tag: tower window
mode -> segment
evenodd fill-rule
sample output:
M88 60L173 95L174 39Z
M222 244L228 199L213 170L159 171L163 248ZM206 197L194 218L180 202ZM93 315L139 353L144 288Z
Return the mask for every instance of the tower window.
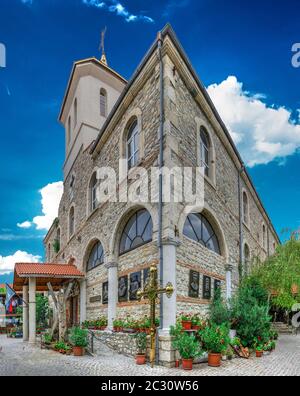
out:
M100 91L100 115L104 117L108 116L107 115L107 95L106 91L102 88Z

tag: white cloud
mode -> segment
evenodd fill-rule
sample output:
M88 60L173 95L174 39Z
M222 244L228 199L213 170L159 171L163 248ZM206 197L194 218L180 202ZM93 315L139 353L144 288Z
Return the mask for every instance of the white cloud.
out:
M107 10L108 12L115 13L119 16L123 17L126 21L127 22L142 21L150 23L152 23L155 21L150 17L142 14L136 15L127 10L127 8L117 0L108 0L104 1L98 0L82 0L82 3L88 6L95 7L95 8Z
M51 226L55 218L57 217L58 213L59 204L63 193L63 183L61 180L60 182L50 183L44 187L39 191L42 197L41 203L42 205L42 209L43 215L34 217L32 222L35 224L38 230L48 230Z
M4 275L5 274L11 273L14 269L15 262L16 263L21 262L25 262L36 263L40 261L42 257L35 255L33 255L24 251L16 251L13 255L7 256L1 256L0 254L0 274Z
M32 221L26 221L17 226L24 225L20 228L29 228L23 226L26 225L31 224L35 225L37 230L48 230L51 226L55 218L57 217L58 213L59 204L63 193L63 181L51 183L42 188L39 192L42 198L41 200L42 210L43 215L35 216Z
M32 223L29 221L25 221L22 223L17 223L17 227L24 229L27 229L31 227Z
M282 158L295 153L300 147L300 116L297 121L291 119L292 112L283 106L278 107L270 106L263 102L265 96L260 94L251 94L243 89L243 84L237 80L236 76L230 76L219 84L213 84L208 87L208 91L210 96L228 129L234 141L237 145L243 159L247 165L251 167L260 164L266 164L276 159L282 162Z

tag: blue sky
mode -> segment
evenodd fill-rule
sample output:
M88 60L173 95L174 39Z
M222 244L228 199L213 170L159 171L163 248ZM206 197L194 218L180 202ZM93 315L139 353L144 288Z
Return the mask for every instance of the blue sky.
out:
M245 159L257 189L280 236L283 228L297 229L300 225L299 203L300 199L299 171L300 167L300 121L297 111L300 107L300 68L292 68L292 44L300 42L300 7L297 1L288 0L283 2L269 0L245 2L230 0L163 0L159 1L103 0L0 0L0 42L7 47L7 68L0 68L0 131L1 135L0 154L0 274L11 265L12 260L26 258L34 260L43 255L42 238L47 231L41 227L49 220L51 209L45 195L58 187L56 183L62 180L62 165L64 157L64 131L56 120L73 61L92 56L100 56L98 51L100 31L104 26L108 27L106 46L109 65L125 77L129 78L157 34L167 21L171 23L201 79L209 91ZM44 214L39 190L46 186L44 194ZM235 113L239 108L239 118Z

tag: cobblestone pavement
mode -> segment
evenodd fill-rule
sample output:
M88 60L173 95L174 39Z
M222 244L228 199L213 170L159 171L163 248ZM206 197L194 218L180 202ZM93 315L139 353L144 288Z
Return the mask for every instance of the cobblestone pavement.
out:
M222 363L222 367L216 369L210 368L205 364L196 365L192 372L186 372L180 369L169 369L162 367L158 367L151 369L148 365L140 366L135 365L134 359L120 355L107 350L97 357L86 356L82 357L64 356L52 351L42 350L37 346L33 347L22 341L9 339L4 336L0 336L0 376L13 376L17 375L36 376L40 375L55 376L119 376L123 375L130 376L170 376L174 375L217 376L221 375L230 376L245 376L249 375L260 376L264 376L268 375L275 376L300 376L300 336L282 336L278 344L276 351L259 359L254 357L249 360L239 359Z

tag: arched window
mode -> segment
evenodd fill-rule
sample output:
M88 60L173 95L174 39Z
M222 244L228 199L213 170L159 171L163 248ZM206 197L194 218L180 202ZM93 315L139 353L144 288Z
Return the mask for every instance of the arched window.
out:
M78 118L78 111L77 98L75 98L74 105L74 128L76 127Z
M248 274L250 262L250 250L248 245L246 243L244 246L244 268L245 274Z
M126 142L127 152L128 170L136 166L139 160L139 148L140 140L138 124L137 119L135 118L128 128L127 138Z
M69 237L71 238L73 235L75 231L75 213L74 206L72 206L69 213Z
M105 89L101 88L100 93L100 115L104 117L108 116L107 115L107 94Z
M201 126L200 131L200 167L204 167L204 171L205 175L209 177L210 176L210 172L211 152L211 148L210 139L205 127Z
M87 271L89 271L104 263L104 252L103 247L100 241L96 241L94 245L89 256L87 263Z
M136 212L130 219L124 229L121 237L119 253L122 254L141 246L151 241L152 239L153 226L152 219L150 214L145 208Z
M97 196L97 175L95 171L90 181L89 191L90 197L90 212L92 212L96 209L98 205Z
M184 225L183 234L189 238L198 242L210 250L218 254L221 254L220 248L219 244L218 239L211 225L207 219L201 214L195 213L191 213L187 218Z
M245 224L248 224L249 218L249 213L248 198L247 194L244 190L243 195L243 220Z

